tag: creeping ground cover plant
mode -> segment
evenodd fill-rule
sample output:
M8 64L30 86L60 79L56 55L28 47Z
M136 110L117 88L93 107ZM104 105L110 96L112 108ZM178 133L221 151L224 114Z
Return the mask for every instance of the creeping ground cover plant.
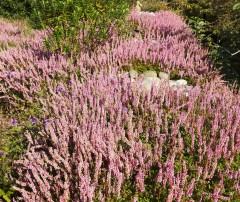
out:
M138 12L133 11L127 17L141 33L137 35L131 34L125 36L114 35L111 39L90 52L83 49L74 62L66 55L59 52L51 52L45 49L43 42L48 33L44 31L35 31L32 35L26 36L16 35L11 37L20 37L22 41L10 46L8 41L3 39L4 47L0 52L0 101L9 113L5 115L10 122L12 128L19 128L23 143L21 155L14 163L10 176L16 193L12 201L42 202L93 201L210 201L238 201L240 192L240 91L235 87L229 87L222 79L221 75L213 69L214 64L208 59L208 50L202 47L182 18L171 12L165 11L154 13ZM152 86L150 90L145 89L140 78L131 79L126 70L133 69L141 72L141 68L166 72L173 78L184 78L193 85L187 96L179 89L171 89L167 82ZM0 37L13 29L11 24L7 24L6 29L0 29Z

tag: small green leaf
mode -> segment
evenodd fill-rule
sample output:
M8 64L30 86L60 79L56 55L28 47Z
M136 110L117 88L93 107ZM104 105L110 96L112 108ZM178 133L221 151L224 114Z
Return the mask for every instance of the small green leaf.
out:
M4 198L6 202L11 202L10 198L6 195L3 195L3 199Z
M240 3L238 3L233 6L233 10L237 10L240 9Z
M1 188L0 190L0 196L6 195L5 194L5 193Z

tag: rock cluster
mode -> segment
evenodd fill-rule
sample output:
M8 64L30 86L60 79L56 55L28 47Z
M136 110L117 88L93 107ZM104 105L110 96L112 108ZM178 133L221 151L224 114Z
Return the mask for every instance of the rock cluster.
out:
M166 84L166 81L170 88L171 88L174 90L180 90L185 93L186 96L188 96L190 90L192 90L193 86L190 85L189 86L187 81L183 79L175 80L170 80L170 75L164 72L160 72L152 71L153 70L146 71L139 75L140 74L136 71L132 69L129 72L130 79L131 78L134 82L137 78L141 79L141 81L143 85L146 90L151 90L152 86L154 85L158 87L159 86L162 84Z

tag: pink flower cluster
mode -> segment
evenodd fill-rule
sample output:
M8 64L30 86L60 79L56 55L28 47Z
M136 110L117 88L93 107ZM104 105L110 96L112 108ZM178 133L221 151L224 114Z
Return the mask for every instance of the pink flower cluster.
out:
M138 29L143 33L141 37L134 37L126 39L116 37L111 43L106 43L104 47L100 47L98 51L90 57L88 54L82 54L78 61L79 66L86 66L95 68L97 67L101 68L110 67L110 70L119 70L122 66L132 64L133 61L138 60L142 61L146 63L149 62L153 64L158 63L161 69L166 72L181 71L186 76L190 76L194 78L198 78L205 75L209 76L215 72L210 71L212 66L212 65L208 58L208 50L202 47L198 41L193 35L191 30L180 17L173 13L164 11L155 14L155 16L145 14L144 16L134 12L129 16L130 19L138 24Z
M16 43L20 43L20 42L24 41L24 39L23 35L17 26L16 26L9 22L3 21L5 20L0 19L0 45L1 49L7 48L10 45L12 45Z
M13 92L21 92L23 102L33 103L38 101L41 105L41 112L45 115L51 115L51 122L40 127L39 133L26 132L26 136L29 142L28 150L16 164L19 177L14 188L22 194L16 201L36 202L71 201L106 201L112 197L121 198L127 183L130 182L135 191L128 201L135 201L144 193L148 192L147 186L153 186L153 197L157 198L161 196L163 201L205 201L207 197L214 201L225 200L230 200L231 196L240 193L240 169L236 164L240 148L240 94L235 88L231 89L222 81L218 73L211 71L211 64L207 57L208 51L202 48L185 23L180 17L170 12L159 12L154 15L131 13L129 18L138 24L138 28L144 33L142 38L123 38L117 37L111 42L107 43L91 55L83 52L75 64L71 63L65 56L44 51L42 44L44 33L38 33L23 46L17 46L0 52L0 89L13 106L19 103ZM195 79L197 84L189 93L188 97L181 93L163 85L158 88L153 86L150 92L145 90L139 81L134 82L125 74L119 74L123 66L132 64L136 60L153 63L159 63L159 69L170 73L176 70L182 71L183 76L190 76ZM147 184L148 177L153 179L155 185ZM45 88L45 95L41 95L42 88Z
M160 187L158 191L168 189L169 193L166 197L168 201L180 201L191 198L195 188L215 178L220 178L219 182L215 185L213 193L207 193L214 199L230 198L221 194L230 178L237 192L239 192L239 185L240 171L234 169L232 164L240 150L240 96L233 93L226 86L212 82L205 84L202 89L195 87L187 99L183 94L176 93L169 88L158 88L150 93L143 90L138 83L132 83L128 77L112 75L100 74L83 83L72 76L71 92L66 84L62 84L64 89L70 92L56 95L52 94L44 100L40 100L44 111L51 114L54 121L46 126L39 134L40 138L35 139L36 134L26 133L30 143L29 150L22 160L17 162L22 179L15 188L21 192L24 201L67 201L71 200L78 201L93 201L97 198L104 202L111 193L121 196L121 186L134 175L134 185L137 191L141 192L145 190L145 177L149 175L151 168L157 166L156 182ZM55 88L53 84L49 84L48 88L52 93ZM180 165L181 169L177 170L176 165ZM193 162L189 162L187 158L192 158Z
M44 32L42 32L31 30L28 28L27 24L21 21L17 21L13 22L4 20L5 19L0 19L0 51L6 50L10 48L17 47L22 47L27 44L32 43L34 43L33 38L34 34L35 36L35 40L39 40L39 37L42 37Z

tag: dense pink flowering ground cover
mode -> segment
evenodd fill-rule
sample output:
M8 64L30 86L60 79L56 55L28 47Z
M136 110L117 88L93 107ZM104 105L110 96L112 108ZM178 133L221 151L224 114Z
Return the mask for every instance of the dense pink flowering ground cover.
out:
M32 116L38 129L25 132L29 145L27 151L20 160L16 162L19 177L15 187L21 194L16 201L108 201L112 200L127 201L211 201L235 200L239 197L240 187L239 151L240 147L240 94L237 89L228 87L221 79L220 75L212 69L212 65L207 56L208 51L201 46L181 17L166 11L153 14L131 12L129 18L137 24L139 30L143 30L143 38L131 37L127 39L116 37L90 55L83 52L74 64L64 56L44 51L43 45L44 32L36 32L34 37L22 36L17 27L1 20L0 37L0 44L4 44L4 48L0 53L0 89L10 106L26 105L35 110ZM154 86L150 92L143 88L140 81L132 82L127 74L122 74L123 67L132 65L136 60L150 66L159 64L159 70L170 73L177 72L181 78L193 78L195 86L187 96L163 84L158 88ZM24 121L13 117L19 125ZM14 47L7 44L14 43Z

